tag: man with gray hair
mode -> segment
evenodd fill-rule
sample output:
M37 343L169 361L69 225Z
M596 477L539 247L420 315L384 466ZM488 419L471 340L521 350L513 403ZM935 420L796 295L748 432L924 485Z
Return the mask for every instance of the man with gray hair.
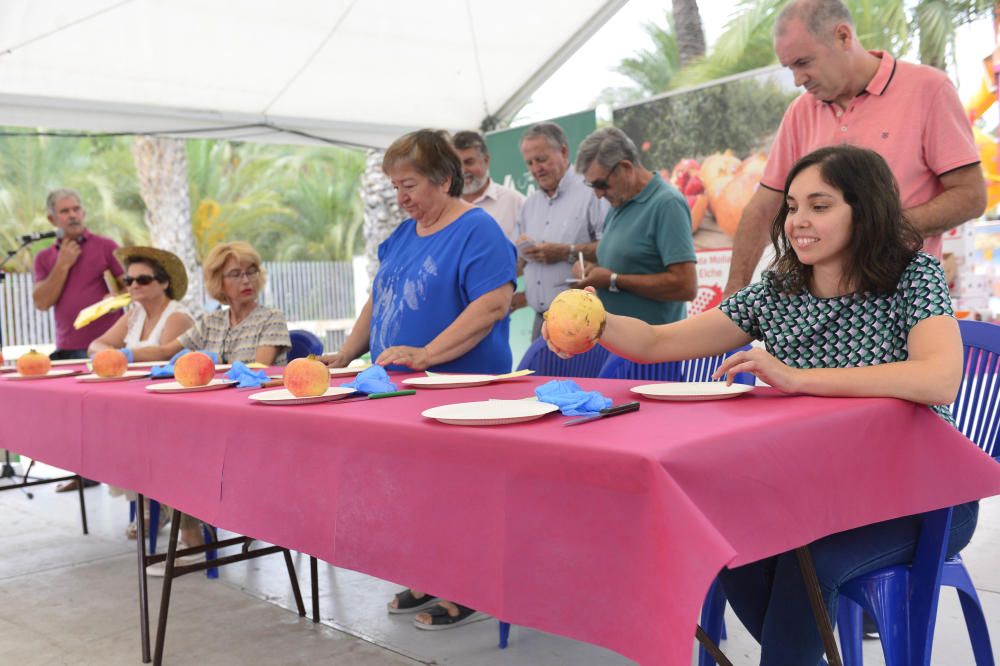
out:
M686 302L694 298L697 287L696 265L689 207L680 192L641 164L635 144L622 130L612 127L596 130L582 142L578 151L576 167L596 196L607 200L611 207L604 222L604 232L596 250L597 265L586 265L577 287L594 286L608 312L634 317L652 324L663 324L678 321L686 316Z
M47 217L60 235L56 243L38 253L34 263L34 275L33 302L40 311L53 307L56 326L56 350L51 356L54 360L86 358L89 344L109 329L122 313L113 311L78 330L74 329L73 323L80 310L97 302L108 296L109 290L104 273L109 270L112 278L120 279L124 271L112 252L119 246L112 240L92 233L86 227L86 213L78 193L70 189L56 189L49 194L46 201Z
M80 310L95 303L108 296L109 290L105 277L106 271L118 282L125 271L112 253L118 246L113 240L91 233L85 225L86 213L78 193L70 189L56 189L49 193L46 203L48 221L56 228L58 236L56 243L38 253L34 263L33 302L40 311L53 307L56 326L56 349L50 356L53 360L86 358L89 344L108 330L121 315L120 311L107 314L78 330L72 325ZM56 492L77 490L76 479L57 485ZM84 479L84 486L96 485L95 481Z
M955 88L944 73L934 68L897 61L887 52L867 51L858 40L850 13L841 0L797 0L784 7L774 27L774 49L781 64L792 72L796 84L806 89L788 108L773 144L760 186L744 209L735 238L727 295L747 285L769 239L770 225L782 203L785 177L797 160L816 149L829 145L848 143L876 151L886 159L898 183L906 217L925 239L924 251L941 258L941 234L982 214L986 204L985 185L971 130Z
M462 199L474 206L478 206L488 213L499 225L509 239L514 240L517 217L525 200L524 195L517 191L499 184L491 179L489 169L490 157L487 145L482 135L474 131L459 131L453 137L453 144L462 164L464 180Z
M538 339L543 315L556 295L570 286L573 281L572 268L581 258L596 261L596 251L608 205L594 197L579 175L569 164L569 148L565 133L555 123L542 123L532 127L523 134L520 144L521 154L539 189L527 198L518 217L516 242L519 254L519 267L523 267L525 291L516 293L512 301L512 309L528 305L536 312L531 340Z

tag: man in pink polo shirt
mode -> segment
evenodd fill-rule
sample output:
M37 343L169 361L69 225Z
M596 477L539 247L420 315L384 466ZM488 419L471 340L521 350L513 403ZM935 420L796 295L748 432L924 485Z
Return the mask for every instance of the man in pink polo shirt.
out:
M813 150L838 143L848 143L875 150L886 159L897 180L907 218L925 238L924 250L940 258L942 233L982 214L986 204L985 186L969 122L952 83L943 72L934 68L897 61L886 52L866 51L858 40L849 11L840 0L797 0L784 7L774 26L774 47L780 63L792 71L796 83L807 91L790 104L777 134L758 190L744 209L734 243L727 295L747 285L769 239L771 223L781 206L786 176L796 161Z
M109 269L115 278L120 278L124 271L112 252L119 246L110 239L91 233L85 226L86 214L78 194L70 189L57 189L49 194L46 202L48 219L63 235L54 245L39 252L35 259L33 301L38 310L46 310L54 306L56 329L56 351L51 354L52 359L86 358L88 345L111 327L121 313L113 312L78 330L72 325L80 310L108 296L108 288L104 279L104 271Z

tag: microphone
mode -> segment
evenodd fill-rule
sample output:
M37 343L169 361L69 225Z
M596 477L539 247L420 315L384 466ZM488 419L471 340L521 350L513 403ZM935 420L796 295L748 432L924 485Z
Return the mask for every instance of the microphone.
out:
M21 235L20 239L22 243L29 243L44 239L53 238L61 238L65 235L62 229L56 229L56 230L44 232L34 232L29 234Z

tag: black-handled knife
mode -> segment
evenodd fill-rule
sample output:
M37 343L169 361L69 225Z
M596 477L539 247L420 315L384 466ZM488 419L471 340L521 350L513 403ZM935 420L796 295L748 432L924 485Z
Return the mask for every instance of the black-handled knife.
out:
M609 407L602 410L598 413L593 415L578 418L567 421L562 425L567 426L575 425L607 417L613 416L639 410L640 402L636 401Z

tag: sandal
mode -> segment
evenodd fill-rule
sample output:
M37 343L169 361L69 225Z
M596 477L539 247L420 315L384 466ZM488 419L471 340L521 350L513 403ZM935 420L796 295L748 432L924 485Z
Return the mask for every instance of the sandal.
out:
M414 596L412 590L408 589L394 595L397 603L396 607L387 604L388 612L392 614L416 613L435 605L438 601L438 598L430 594L426 594L418 598Z
M431 623L424 623L414 619L413 623L416 628L431 631L450 629L480 620L486 619L487 616L471 608L457 604L458 612L456 616L450 615L449 610L440 604L437 604L426 612L431 616Z

